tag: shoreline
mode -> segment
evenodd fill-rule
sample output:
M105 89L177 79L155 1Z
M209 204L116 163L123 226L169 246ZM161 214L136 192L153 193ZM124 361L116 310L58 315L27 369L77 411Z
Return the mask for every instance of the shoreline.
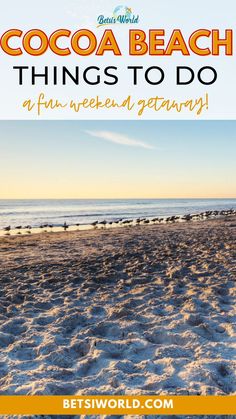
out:
M118 220L110 221L102 220L104 221L96 221L90 224L80 224L70 225L65 222L62 226L54 226L51 224L44 224L39 227L21 226L14 227L8 226L3 229L0 229L0 237L11 236L26 235L48 233L58 233L64 231L79 231L99 229L122 228L127 226L132 227L144 225L158 225L189 222L204 221L211 219L219 219L223 217L233 216L236 215L236 209L229 210L220 210L222 211L214 210L192 214L178 215L162 217L142 217L134 219L130 219L122 218Z

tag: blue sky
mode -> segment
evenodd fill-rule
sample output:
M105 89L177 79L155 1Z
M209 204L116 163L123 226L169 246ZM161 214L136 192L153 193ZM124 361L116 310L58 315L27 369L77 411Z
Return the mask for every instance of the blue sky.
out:
M195 198L236 197L236 122L232 121L123 121L51 121L19 122L1 121L0 126L0 198L153 198L190 197Z

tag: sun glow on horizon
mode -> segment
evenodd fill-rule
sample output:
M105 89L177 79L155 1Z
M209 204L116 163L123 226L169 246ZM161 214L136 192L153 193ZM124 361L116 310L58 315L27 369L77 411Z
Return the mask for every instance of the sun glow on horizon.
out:
M138 199L172 199L189 198L207 199L236 197L236 170L235 166L236 148L235 131L236 121L208 121L204 122L184 121L73 121L23 122L1 121L0 125L1 129L0 148L0 199Z

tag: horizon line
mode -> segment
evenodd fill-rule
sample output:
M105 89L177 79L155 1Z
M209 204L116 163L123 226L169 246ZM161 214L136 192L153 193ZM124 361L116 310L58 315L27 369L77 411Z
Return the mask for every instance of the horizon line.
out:
M60 197L56 198L47 198L43 197L39 198L1 198L0 196L0 200L49 200L53 201L54 200L170 200L174 199L187 200L194 200L192 199L201 200L222 200L229 199L236 200L236 196L234 197L230 197L226 196L228 197L148 197L150 198L144 197L140 197L130 198L124 197L118 198L112 197L114 198L93 198L95 197L87 198L80 198L76 197L70 198L64 198Z

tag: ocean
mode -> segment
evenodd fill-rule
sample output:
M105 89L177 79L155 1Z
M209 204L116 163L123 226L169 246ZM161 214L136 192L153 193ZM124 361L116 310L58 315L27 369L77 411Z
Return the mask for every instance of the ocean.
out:
M61 226L65 222L69 225L82 224L87 225L95 221L115 221L121 219L131 219L141 217L162 217L174 215L181 215L202 212L208 210L236 209L236 199L109 199L101 200L67 199L63 200L0 200L0 229L10 225L12 229L20 225L24 226L29 225L33 227L38 227L42 224L48 223L57 226Z

